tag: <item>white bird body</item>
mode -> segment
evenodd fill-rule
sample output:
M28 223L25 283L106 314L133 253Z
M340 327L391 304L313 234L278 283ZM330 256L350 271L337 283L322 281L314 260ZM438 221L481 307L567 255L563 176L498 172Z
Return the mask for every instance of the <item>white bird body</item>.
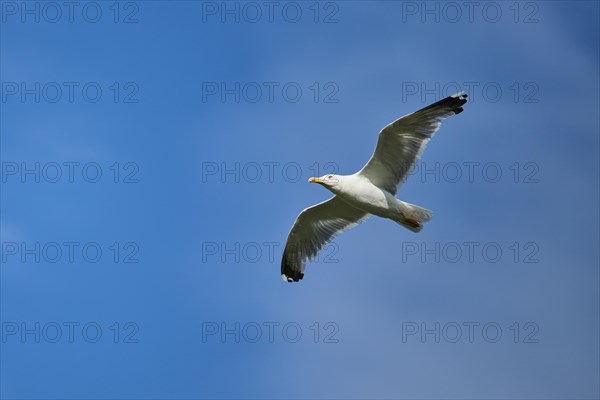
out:
M399 200L392 194L371 183L370 179L358 174L344 176L336 175L334 178L338 180L338 184L329 188L334 193L347 203L356 208L370 214L385 218L395 219L400 217L402 212L407 210L406 203Z
M318 178L310 178L309 182L319 183L335 194L333 198L303 210L296 220L288 236L282 259L281 270L282 278L287 281L298 281L303 278L306 260L313 259L326 243L336 235L359 224L372 215L390 219L415 232L419 232L432 215L431 211L413 204L403 202L395 197L397 189L407 176L410 169L420 155L428 141L439 128L443 119L462 112L467 95L461 92L443 99L416 112L407 115L391 123L382 129L373 155L364 167L353 175L328 175Z

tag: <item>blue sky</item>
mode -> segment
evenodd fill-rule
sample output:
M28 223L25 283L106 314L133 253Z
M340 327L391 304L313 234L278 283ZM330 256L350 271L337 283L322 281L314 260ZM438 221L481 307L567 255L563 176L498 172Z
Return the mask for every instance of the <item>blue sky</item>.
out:
M598 398L599 392L599 59L599 7L597 2L483 2L473 9L439 2L283 2L279 4L202 2L84 2L71 9L61 3L1 2L0 28L1 234L0 396L8 399L245 398ZM299 211L330 196L323 188L305 181L317 172L353 173L368 160L383 125L454 92L457 87L471 96L463 114L448 120L428 146L414 174L400 190L397 197L433 210L435 216L418 236L390 221L374 218L339 237L308 267L302 283L282 283L278 265L287 234Z

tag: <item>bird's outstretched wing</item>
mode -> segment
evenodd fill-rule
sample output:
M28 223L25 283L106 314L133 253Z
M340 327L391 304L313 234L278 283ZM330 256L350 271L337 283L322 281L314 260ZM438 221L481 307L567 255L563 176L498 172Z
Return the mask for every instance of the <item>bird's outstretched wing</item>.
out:
M290 282L302 280L304 274L305 263L307 259L312 260L327 242L340 233L355 226L369 217L371 215L353 207L336 196L328 200L303 210L296 220L288 236L282 259L281 268L282 278Z
M418 158L429 140L440 127L442 120L463 111L462 107L467 101L467 94L461 92L441 100L413 113L407 115L395 121L383 128L379 135L377 146L372 156L368 162L358 173L366 177L375 185L395 195L399 185L404 179L414 163Z

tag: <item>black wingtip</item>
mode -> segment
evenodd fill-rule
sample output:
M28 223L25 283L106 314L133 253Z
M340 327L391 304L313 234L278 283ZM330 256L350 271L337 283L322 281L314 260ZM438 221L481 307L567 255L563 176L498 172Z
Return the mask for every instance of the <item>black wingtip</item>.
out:
M299 282L304 277L304 273L303 273L292 267L289 258L289 254L287 249L285 249L282 257L281 268L281 275L283 280L289 282Z
M457 115L464 111L465 110L461 107L467 103L468 94L464 92L459 92L441 101L448 100L448 105L452 106L452 111Z
M291 275L282 274L282 278L284 281L291 282L298 282L303 279L304 274L300 272L295 273L293 272L292 271Z
M468 95L464 92L458 92L426 107L419 111L426 111L443 108L441 109L451 110L454 114L458 114L465 110L461 107L468 102L467 101Z
M464 111L462 106L467 103L468 95L464 92L459 92L447 98L442 100L443 104L451 108L455 115L459 114Z

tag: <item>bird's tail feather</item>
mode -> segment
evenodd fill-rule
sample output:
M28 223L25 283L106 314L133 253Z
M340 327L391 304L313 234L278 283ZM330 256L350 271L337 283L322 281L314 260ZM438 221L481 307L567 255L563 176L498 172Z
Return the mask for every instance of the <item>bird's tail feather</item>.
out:
M403 203L403 209L401 213L399 213L398 217L394 219L397 223L414 232L418 232L422 229L425 222L429 221L432 216L432 212L430 210L411 204L407 203Z

